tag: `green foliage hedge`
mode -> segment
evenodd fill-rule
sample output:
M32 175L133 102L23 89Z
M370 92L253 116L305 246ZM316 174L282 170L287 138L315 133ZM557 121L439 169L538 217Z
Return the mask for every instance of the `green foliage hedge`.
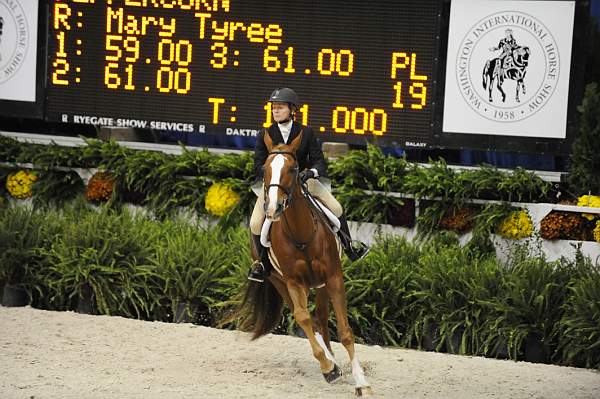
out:
M182 146L182 154L176 155L153 151L135 150L124 147L113 141L104 142L85 138L87 145L79 147L47 146L23 143L0 135L0 160L9 164L14 169L17 163L31 163L42 175L33 188L34 200L39 204L50 203L59 204L74 197L84 189L74 172L66 172L59 168L97 168L108 171L115 177L116 188L112 201L115 205L129 202L145 206L160 218L168 217L182 207L192 208L199 215L207 215L204 205L204 197L212 182L226 181L241 195L241 201L225 219L225 223L233 224L242 221L250 214L255 197L250 188L254 178L253 156L251 152L241 154L215 155L204 150L194 151ZM437 197L442 208L463 206L468 199L478 198L508 201L541 202L548 200L552 186L533 173L518 168L511 173L484 164L480 169L460 171L449 167L443 160L433 161L430 168L410 163L404 159L386 156L376 146L369 146L366 151L354 151L328 164L334 192L351 220L379 223L400 223L412 228L414 212L407 200L388 194L394 192L414 195L416 199ZM440 213L430 212L419 217L426 231L435 229Z
M504 358L534 360L530 354L538 352L538 361L600 369L600 266L579 253L575 260L548 261L542 255L529 253L524 247L516 246L507 262L501 262L488 253L458 245L456 234L442 233L427 241L411 243L399 237L380 237L368 256L362 261L344 265L350 322L359 342ZM179 304L188 303L194 311L196 323L213 326L227 306L235 303L250 264L248 231L244 228L207 227L178 217L160 220L105 206L94 208L80 199L63 207L31 209L8 203L0 204L0 283L9 282L25 288L32 306L55 310L74 310L91 298L95 312L149 320L173 321ZM291 315L287 312L277 332L293 331Z

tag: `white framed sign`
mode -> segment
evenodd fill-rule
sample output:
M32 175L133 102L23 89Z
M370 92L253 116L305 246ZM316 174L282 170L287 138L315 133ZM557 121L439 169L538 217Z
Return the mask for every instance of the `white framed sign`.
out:
M451 7L446 72L443 131L447 133L462 133L552 138L565 138L566 129L571 56L575 1L509 1L487 0L452 0Z
M10 100L36 102L36 67L37 43L38 0L0 0L0 100Z

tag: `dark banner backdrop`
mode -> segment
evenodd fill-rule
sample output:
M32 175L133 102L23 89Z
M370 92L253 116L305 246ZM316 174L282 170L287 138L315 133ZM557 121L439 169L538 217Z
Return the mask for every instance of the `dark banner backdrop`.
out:
M6 101L0 102L0 114L6 117L42 118L49 122L122 126L168 131L181 135L191 145L206 143L205 135L251 137L271 121L265 101L274 88L285 86L295 88L303 103L298 119L312 126L322 140L364 144L367 140L383 146L431 149L477 149L566 155L577 132L577 107L583 95L590 10L590 1L576 0L571 66L566 139L555 139L477 134L444 133L442 129L446 56L451 2L447 0L408 1L300 0L296 2L224 0L40 0L38 31L37 101L30 104Z
M265 102L274 87L292 86L299 94L303 103L301 118L318 132L324 140L359 141L375 136L384 142L404 145L406 141L431 145L432 127L438 59L439 25L442 1L293 1L178 1L139 0L73 1L54 2L51 10L48 61L47 119L55 121L94 123L99 120L84 117L109 117L113 124L147 123L146 127L174 127L178 130L221 134L226 133L249 134L269 122ZM165 125L158 121L185 123Z

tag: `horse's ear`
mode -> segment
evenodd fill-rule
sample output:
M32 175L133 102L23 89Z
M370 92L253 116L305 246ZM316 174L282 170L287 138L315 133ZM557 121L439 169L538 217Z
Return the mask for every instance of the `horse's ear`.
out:
M302 139L303 135L303 131L301 131L298 135L290 144L290 146L293 152L296 152L300 146Z
M273 146L273 142L267 130L264 131L264 137L263 135L265 145L269 153L272 151Z

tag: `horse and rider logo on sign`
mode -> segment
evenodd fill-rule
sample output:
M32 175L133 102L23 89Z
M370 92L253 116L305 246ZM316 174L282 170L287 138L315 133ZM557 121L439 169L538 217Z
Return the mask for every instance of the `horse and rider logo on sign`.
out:
M4 20L2 16L0 16L0 43L1 45L2 37L2 30L4 22ZM0 62L2 59L2 55L0 52Z
M16 75L18 71L25 62L29 45L29 37L30 31L26 12L19 1L9 0L0 0L0 84L4 83Z
M488 88L489 94L489 102L493 102L492 94L493 84L496 80L498 89L502 95L502 102L506 101L506 95L502 88L505 79L511 79L517 82L515 101L519 103L519 91L525 94L525 90L524 80L526 73L530 54L530 50L528 46L519 46L513 35L512 29L506 28L506 37L500 40L498 46L490 48L490 51L502 50L502 53L496 58L487 61L483 71L483 89Z
M553 94L558 82L560 64L558 47L552 33L538 20L533 16L519 11L504 11L486 16L470 28L460 44L457 56L456 77L462 96L470 108L485 118L497 122L515 122L528 118L544 107Z

